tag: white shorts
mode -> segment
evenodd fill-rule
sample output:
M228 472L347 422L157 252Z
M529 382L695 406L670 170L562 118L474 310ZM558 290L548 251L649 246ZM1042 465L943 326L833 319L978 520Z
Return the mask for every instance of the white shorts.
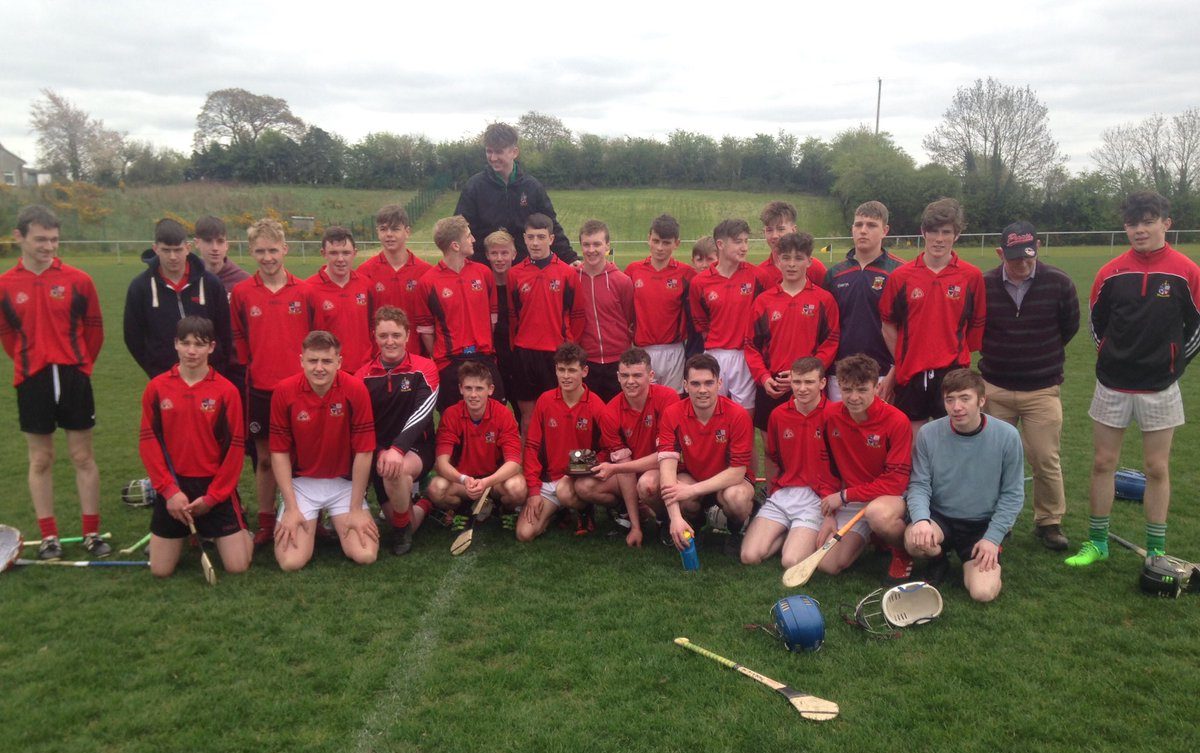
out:
M777 523L789 529L801 527L816 531L820 529L823 519L820 507L820 498L810 487L784 487L779 489L768 498L758 512L757 516Z
M685 348L682 342L672 344L648 345L644 348L650 356L652 369L655 375L655 383L666 386L678 392L683 392L683 380L685 357Z
M721 371L720 378L723 386L718 394L729 397L753 415L756 399L755 384L750 374L745 358L744 351L729 349L712 349L705 352L710 355L718 362Z
M292 481L296 502L305 521L316 519L322 511L327 511L330 516L342 515L350 512L352 482L342 478L329 479L305 477L294 477ZM365 499L361 501L362 509L370 509ZM284 508L281 507L277 517L282 518Z
M839 507L835 515L836 523L839 530L856 514L865 506L865 503L859 502L850 502ZM868 540L871 530L865 515L850 529L849 533L857 533L864 541Z
M561 508L562 504L559 500L556 493L556 484L555 480L550 482L543 482L540 492L540 496L541 496L553 504L557 508Z
M842 392L838 383L836 375L831 374L827 376L827 385L826 389L827 397L830 402L837 402L842 400ZM884 376L878 378L878 383L882 383Z
M1099 424L1123 430L1135 420L1143 433L1173 428L1185 424L1184 409L1178 382L1161 391L1152 393L1132 393L1113 390L1097 382L1088 415Z

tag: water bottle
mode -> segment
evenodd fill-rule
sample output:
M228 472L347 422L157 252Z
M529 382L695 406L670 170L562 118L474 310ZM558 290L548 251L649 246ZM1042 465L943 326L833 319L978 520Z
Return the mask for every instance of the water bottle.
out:
M698 570L700 566L693 534L689 531L685 531L682 536L687 545L680 553L683 564L685 570L692 571Z

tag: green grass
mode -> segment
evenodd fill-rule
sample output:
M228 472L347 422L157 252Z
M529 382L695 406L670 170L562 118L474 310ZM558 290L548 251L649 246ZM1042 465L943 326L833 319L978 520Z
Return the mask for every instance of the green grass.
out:
M959 583L944 586L945 616L894 641L877 641L842 623L838 615L876 587L887 560L872 553L838 579L817 575L804 590L821 602L827 626L826 647L816 655L793 655L746 623L767 620L769 607L784 594L778 565L745 568L721 556L717 539L701 537L701 572L685 574L677 555L655 543L631 552L615 537L576 538L559 530L526 547L494 524L483 526L465 557L448 556L452 533L433 527L418 532L414 553L360 570L326 547L301 574L283 575L268 552L257 556L252 572L207 588L191 551L174 578L159 582L143 571L25 568L0 575L0 751L569 751L894 750L1182 751L1195 749L1194 699L1200 690L1196 598L1158 602L1136 590L1137 557L1117 548L1108 564L1073 572L1032 540L1028 508L1004 551L1005 591L993 605L972 604ZM102 472L104 525L120 548L146 531L149 513L119 503L120 485L143 474L136 451L139 398L145 381L120 343L120 315L126 284L141 265L91 256L77 261L97 279L110 338L94 374L100 415L94 439ZM1094 353L1085 328L1069 347L1063 449L1068 500L1067 533L1078 542L1085 529ZM1174 501L1167 547L1178 556L1200 559L1200 517L1194 502L1200 471L1200 431L1194 421L1177 431L1173 464ZM802 690L840 702L842 718L822 725L803 721L769 690L670 643L680 635ZM17 434L15 393L0 388L0 424L10 432L0 447L0 470L10 482L0 500L0 520L37 536L25 481L24 443ZM1085 300L1093 273L1111 255L1108 248L1051 248L1043 256L1072 274ZM77 533L77 508L66 458L55 469L63 535ZM1112 528L1137 542L1142 540L1141 507L1118 501ZM1200 403L1195 374L1181 382L1189 409ZM965 259L992 266L991 250L963 249ZM1131 435L1122 464L1138 466L1141 450ZM591 192L563 192L562 207L579 206ZM297 273L316 268L312 258L292 260ZM652 211L629 220L631 229L647 222ZM81 548L68 544L67 557L83 557Z

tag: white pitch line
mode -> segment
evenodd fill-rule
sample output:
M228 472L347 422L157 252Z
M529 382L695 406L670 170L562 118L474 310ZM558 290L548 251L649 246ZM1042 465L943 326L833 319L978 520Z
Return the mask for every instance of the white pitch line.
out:
M357 736L355 750L359 753L371 753L383 749L380 744L393 721L405 715L407 700L415 696L414 689L419 687L427 670L431 655L440 639L439 628L445 622L447 614L457 599L462 584L477 558L473 556L452 557L448 569L440 581L433 597L417 623L417 629L395 662L399 670L388 676L385 688L379 693L373 708L366 716Z

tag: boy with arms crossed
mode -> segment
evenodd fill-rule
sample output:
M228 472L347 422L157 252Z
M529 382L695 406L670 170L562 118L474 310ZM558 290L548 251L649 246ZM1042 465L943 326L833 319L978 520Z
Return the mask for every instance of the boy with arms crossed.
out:
M629 264L624 271L634 282L634 345L646 350L651 359L651 368L657 382L679 392L683 390L683 366L685 359L685 341L691 329L689 316L688 293L695 270L673 258L673 254L680 244L680 225L671 215L662 214L651 223L648 240L650 252L646 259Z
M223 567L227 573L245 572L250 565L254 546L247 529L236 489L244 454L244 421L241 398L235 386L211 368L208 361L216 346L215 333L211 320L197 316L188 316L178 321L174 343L179 363L151 380L143 394L139 452L157 496L152 513L150 549L151 572L160 578L173 574L193 522L199 535L215 539Z
M272 467L284 502L275 531L275 556L283 571L300 570L312 557L318 516L324 511L328 512L346 556L358 564L374 563L378 552L378 532L365 499L374 445L371 400L361 380L341 370L339 344L333 334L315 329L304 339L301 357L302 373L281 380L273 394L271 408L270 453Z
M357 272L372 282L374 290L373 307L386 305L398 307L411 317L416 309L418 280L431 268L430 264L417 257L406 245L412 231L410 220L402 205L386 205L378 211L375 218L377 234L381 245L381 252L361 263ZM408 351L418 355L422 352L419 334L414 327L409 334L409 342L405 344Z
M911 555L934 558L927 579L935 585L943 579L948 566L947 551L954 551L963 563L964 583L974 601L987 602L996 599L1002 587L999 557L1002 541L1014 524L1024 504L1024 458L1019 433L1010 423L989 418L982 413L986 387L982 376L965 368L948 372L942 383L947 416L924 425L918 433L907 497L908 512L912 522L905 534L905 543Z
M333 333L341 341L342 370L352 374L371 359L373 348L373 339L371 335L371 313L373 309L373 286L369 280L355 272L352 265L358 249L349 230L339 226L331 226L324 231L321 246L321 254L326 263L306 281L313 293L313 328Z
M781 201L773 201L766 205L759 216L763 226L763 234L769 248L768 258L758 266L764 271L771 284L778 284L782 278L782 269L779 256L779 239L787 235L797 233L797 211L792 204ZM815 287L823 287L827 272L823 263L810 254L811 263L806 272L807 278Z

